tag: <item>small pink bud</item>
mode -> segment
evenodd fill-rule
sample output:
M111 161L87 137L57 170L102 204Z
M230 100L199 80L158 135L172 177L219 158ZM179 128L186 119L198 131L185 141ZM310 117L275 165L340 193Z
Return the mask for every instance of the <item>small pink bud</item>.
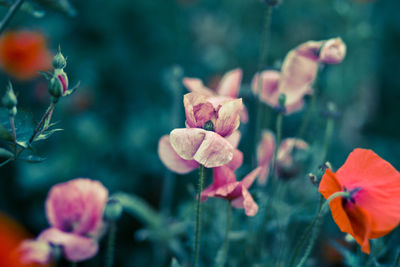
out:
M344 58L346 54L346 46L342 40L341 38L336 38L328 40L324 43L321 49L319 57L319 60L324 63L329 64L337 64L343 61Z

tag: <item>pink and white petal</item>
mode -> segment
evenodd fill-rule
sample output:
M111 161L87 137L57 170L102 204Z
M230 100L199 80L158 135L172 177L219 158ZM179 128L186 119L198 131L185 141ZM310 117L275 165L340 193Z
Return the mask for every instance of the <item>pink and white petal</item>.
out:
M304 106L304 101L302 96L301 98L297 99L291 99L289 100L293 102L289 102L291 103L286 102L285 107L285 114L288 115L296 112L302 110ZM311 91L311 88L310 89Z
M217 116L214 127L215 131L219 134L224 137L230 135L237 129L239 121L239 112L243 109L242 99L235 99L226 102L222 104L218 111Z
M198 128L182 128L178 129L172 130L169 136L169 140L172 147L177 154L182 158L186 160L193 160L195 155L199 149L203 142L206 136L206 130Z
M189 127L193 128L198 127L203 127L205 122L211 119L211 117L214 111L212 104L208 102L205 96L195 92L184 94L184 103L186 119L186 123Z
M247 109L243 104L243 109L241 110L239 114L240 116L240 121L244 123L247 123L249 118L248 119L248 114Z
M242 196L232 201L232 206L239 209L245 208L245 214L248 216L254 216L257 214L258 210L258 206L255 202L251 195L248 191L243 185L242 188Z
M226 166L230 168L230 169L235 170L240 167L243 163L243 154L240 150L236 149L234 149L233 156L232 160L224 166Z
M342 40L341 38L334 38L326 41L323 45L320 52L319 57L320 62L322 62L328 64L337 64L342 62L346 54L346 46Z
M258 176L259 176L262 169L262 167L258 167L251 172L245 177L244 177L240 183L246 188L248 189L253 183Z
M273 107L277 106L278 105L278 101L279 93L278 88L280 77L280 73L277 71L271 70L267 70L269 71L263 71L261 75L262 79L262 84L259 84L259 76L257 73L254 77L252 83L252 89L254 94L258 94L259 88L260 85L260 94L259 96L260 100L264 102Z
M108 198L108 190L99 182L88 179L81 178L79 179L75 179L68 182L59 184L52 187L46 200L46 214L50 225L59 229L68 231L72 231L79 234L88 234L96 232L102 221L104 209Z
M265 130L264 132L263 130L262 138L260 144L258 145L257 152L258 165L264 167L269 166L272 162L274 156L275 150L275 139L274 135L271 131L267 130Z
M158 153L161 160L166 167L172 171L179 174L185 174L190 172L199 167L199 163L193 160L186 160L180 157L175 151L171 145L169 135L165 135L159 140L158 149Z
M232 160L234 148L232 146L229 142L218 134L214 132L208 131L203 130L205 134L204 138L193 157L193 159L207 168L212 168L221 166L226 164ZM193 142L194 146L198 144L195 142ZM173 144L174 149L176 150L174 146Z
M36 240L26 240L22 242L18 248L18 254L20 258L21 263L25 264L36 263L43 265L50 263L52 256L52 252L51 247L48 242L44 241Z
M282 141L282 142L278 150L278 154L277 158L278 162L283 163L283 165L291 165L292 161L293 161L292 152L295 147L299 150L304 150L308 149L308 145L304 140L296 138L287 138Z
M319 52L321 48L324 43L323 41L309 41L307 42L302 44L295 49L296 52L300 55L311 59L315 61L319 60L318 59Z
M78 262L83 261L89 259L93 257L97 254L98 250L98 243L93 239L82 236L76 234L68 233L63 232L55 228L49 228L41 233L37 239L41 241L46 241L54 245L58 245L62 247L63 252L66 259L73 262Z
M235 148L237 148L241 138L241 134L239 130L235 131L230 135L224 138Z
M217 197L228 199L235 198L235 194L234 191L237 191L238 186L240 186L240 183L238 182L231 182L233 183L229 183L217 188L215 194L216 198Z
M194 78L184 78L183 81L184 86L189 90L189 91L198 93L203 95L209 97L213 96L214 94L210 89L206 87L200 79Z
M242 78L242 70L240 69L235 69L225 74L222 79L217 90L218 95L226 96L234 98L237 98L239 93L240 85Z

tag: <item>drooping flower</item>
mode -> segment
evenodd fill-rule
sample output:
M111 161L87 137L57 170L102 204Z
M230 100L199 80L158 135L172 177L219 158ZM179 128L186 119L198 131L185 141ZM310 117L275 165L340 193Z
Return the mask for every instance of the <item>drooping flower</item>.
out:
M23 30L21 31L11 31L2 35L0 39L0 66L7 74L11 75L20 80L29 80L39 75L38 71L45 71L51 68L51 55L47 47L45 38L41 33Z
M184 95L184 102L187 128L176 129L171 132L169 136L169 141L165 138L160 142L159 149L160 158L165 162L166 166L179 173L186 173L198 167L196 163L204 165L207 169L220 166L227 164L232 161L235 153L235 149L227 139L236 131L240 123L239 114L242 107L242 99L234 99L230 100L226 99L214 98L209 99L198 93L194 92Z
M332 64L338 64L344 59L346 52L346 46L340 38L335 38L324 41L310 41L305 43L290 51L287 55L284 61L280 72L271 70L265 71L261 73L262 78L262 82L259 86L259 74L255 75L252 82L253 93L258 94L258 88L260 85L260 99L269 105L274 108L279 106L278 98L283 93L286 97L285 105L286 115L300 110L303 106L303 99L305 95L312 93L312 85L316 77L319 63Z
M232 201L232 206L239 209L245 208L244 209L247 216L254 216L258 211L258 205L256 204L248 190L248 189L252 184L259 174L261 170L259 167L254 170L239 182L236 180L236 176L233 170L226 166L222 166L213 169L213 183L208 187L202 191L201 196L201 201L204 201L211 197L223 198L227 200Z
M49 193L46 202L46 213L50 226L39 235L36 240L23 244L22 250L29 251L27 259L39 259L44 258L45 248L42 243L45 242L53 246L57 246L61 247L63 254L68 261L78 262L88 259L96 255L98 248L98 240L102 234L103 220L103 215L108 196L108 190L99 182L88 179L80 178L53 186ZM34 254L39 252L39 255Z
M304 141L300 139L294 138L285 138L281 143L278 150L277 163L276 170L279 177L284 178L288 178L296 176L299 171L299 167L295 160L293 156L293 151L304 151L309 148L308 144ZM275 138L271 131L263 131L262 139L257 149L258 166L261 167L260 175L258 180L260 184L265 184L267 180L271 167L273 163L275 152L276 147Z
M215 91L205 86L201 80L197 78L184 78L183 83L188 90L192 92L195 92L209 98L216 98L222 101L227 100L232 100L238 98L240 86L242 78L242 69L235 69L226 73L222 78L218 86ZM243 106L240 112L240 118L243 123L248 121L247 109Z
M336 192L345 191L350 192L351 197L347 198L335 198L329 204L333 218L341 231L352 235L365 253L370 253L370 248L369 239L373 239L381 237L387 234L395 228L400 221L400 173L389 163L381 158L371 150L361 149L355 149L348 157L343 166L335 173L327 169L319 185L319 191L326 199Z

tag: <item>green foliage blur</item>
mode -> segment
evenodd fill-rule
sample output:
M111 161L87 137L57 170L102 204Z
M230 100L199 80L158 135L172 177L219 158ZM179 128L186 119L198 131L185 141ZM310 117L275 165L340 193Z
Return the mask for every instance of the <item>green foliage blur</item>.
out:
M75 93L58 104L52 119L64 130L37 144L34 153L47 159L40 163L13 162L0 169L0 210L17 220L35 235L48 226L43 203L52 185L78 177L86 177L101 181L111 193L123 192L136 195L148 203L150 210L138 215L126 212L118 223L118 228L115 266L168 266L173 256L180 262L191 262L194 207L197 172L182 176L170 173L162 164L157 153L157 145L160 137L175 128L184 126L183 94L187 92L180 81L184 77L200 77L212 88L225 72L238 67L243 69L243 80L240 94L249 110L250 122L240 126L243 134L239 148L245 153L244 164L237 174L239 178L251 170L253 145L254 115L257 101L250 91L250 82L258 67L263 31L265 4L262 0L146 0L70 0L75 12L68 14L46 10L44 16L37 18L26 12L19 12L10 24L10 29L29 29L41 31L47 38L51 49L55 53L59 44L68 59L66 70L72 85L80 81L80 88ZM359 0L284 0L273 10L267 68L278 69L289 50L308 40L323 40L340 36L347 45L347 56L342 64L325 67L317 79L318 105L305 137L310 143L323 140L325 118L319 115L329 101L336 103L342 115L336 123L334 138L328 158L335 168L340 167L350 151L357 147L370 148L400 170L400 129L399 122L400 78L400 0L363 1ZM234 209L229 266L259 266L257 260L273 258L284 261L285 249L281 241L271 235L279 226L275 220L267 225L270 234L260 237L269 249L265 251L258 251L253 239L247 239L247 235L257 235L255 228L265 212L261 204L259 216L247 218L242 212ZM286 230L283 238L292 246L313 216L319 201L317 191L305 175L289 182L285 190L303 198L303 202L292 205L279 202L281 223ZM203 266L212 266L218 250L223 241L226 204L222 199L209 199L204 205L201 251ZM328 214L314 253L315 266L364 266L348 263L354 260L358 247L351 248L355 254L340 256L342 234ZM40 77L30 82L19 82L1 72L0 91L2 96L10 78L18 95L20 111L38 120L50 101L46 88L45 78ZM284 118L283 137L296 136L305 111ZM391 263L400 245L399 241L390 243L390 251L380 255L382 262ZM105 238L99 256L78 266L102 266ZM265 127L274 128L274 113L265 106ZM7 7L0 7L1 17L7 12ZM256 195L255 199L262 203L262 196ZM382 240L373 244L379 248ZM210 172L206 184L211 182ZM390 235L399 235L398 230ZM286 202L293 204L289 197Z

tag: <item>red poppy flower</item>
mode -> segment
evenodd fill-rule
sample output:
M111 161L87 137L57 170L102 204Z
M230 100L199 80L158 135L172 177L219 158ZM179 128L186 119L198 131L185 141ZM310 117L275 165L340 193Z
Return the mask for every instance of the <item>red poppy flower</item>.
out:
M344 165L335 173L327 169L321 181L319 188L320 192L326 199L336 192L343 191L347 191L351 193L351 197L347 198L335 198L330 203L330 207L332 214L334 220L342 232L346 232L353 236L364 252L369 254L370 250L369 239L373 239L381 237L387 234L397 226L400 221L400 173L389 163L381 158L371 150L361 149L355 149L348 157Z
M45 71L51 68L51 55L46 45L46 41L44 37L41 33L28 31L14 31L3 34L0 40L0 67L8 74L20 80L28 80L34 78L39 74L38 71Z

